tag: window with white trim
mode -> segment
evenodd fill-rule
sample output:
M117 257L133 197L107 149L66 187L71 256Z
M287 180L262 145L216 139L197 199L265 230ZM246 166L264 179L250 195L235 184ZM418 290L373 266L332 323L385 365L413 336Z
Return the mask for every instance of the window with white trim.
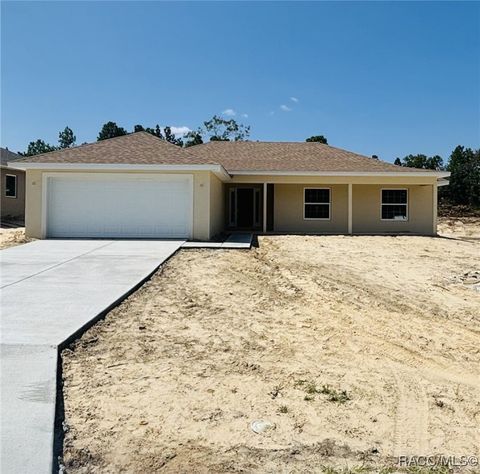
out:
M381 220L408 221L408 189L381 189Z
M330 188L304 188L304 220L330 220L331 196L331 192Z
M6 197L15 198L17 197L17 177L16 175L12 175L6 174L5 177L5 195Z

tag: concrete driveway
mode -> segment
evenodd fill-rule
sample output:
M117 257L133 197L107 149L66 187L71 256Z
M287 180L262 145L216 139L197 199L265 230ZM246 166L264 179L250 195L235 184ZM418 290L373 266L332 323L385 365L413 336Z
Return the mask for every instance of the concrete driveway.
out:
M52 469L58 347L80 332L139 285L182 245L185 241L167 241L43 240L0 251L1 293L1 447L0 472L50 473Z

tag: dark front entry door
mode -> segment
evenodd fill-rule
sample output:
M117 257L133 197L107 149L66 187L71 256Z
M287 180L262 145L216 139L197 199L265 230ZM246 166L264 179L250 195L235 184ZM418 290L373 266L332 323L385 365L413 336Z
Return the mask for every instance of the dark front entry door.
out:
M254 217L254 189L250 188L237 188L237 228L252 228L254 223L253 221Z

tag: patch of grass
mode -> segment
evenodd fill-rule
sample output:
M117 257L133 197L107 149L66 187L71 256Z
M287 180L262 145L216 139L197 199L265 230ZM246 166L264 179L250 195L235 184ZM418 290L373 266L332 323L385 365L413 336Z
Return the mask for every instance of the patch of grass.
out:
M305 402L306 401L310 401L314 400L314 397L310 395L306 394L304 397Z
M328 385L324 385L319 389L314 382L302 380L295 382L296 387L301 386L307 395L303 398L306 400L310 400L314 399L314 395L318 394L327 395L329 401L338 403L342 404L352 399L349 395L346 390L341 390L339 391L333 388Z
M313 395L319 393L320 393L317 388L315 384L312 382L308 382L305 386L305 388L304 389L307 394Z
M363 466L355 466L351 468L348 467L338 468L330 466L322 466L322 474L358 474L369 473L374 472L372 467L361 465ZM379 471L374 471L377 472Z
M378 472L378 474L392 474L396 472L397 472L396 468L392 467L393 466L390 466L386 467L382 467Z
M412 466L414 467L409 467L405 472L409 474L449 474L451 471L448 466Z
M319 393L323 394L328 396L328 400L334 402L340 403L342 404L352 399L350 397L345 390L338 391L332 388L327 385L323 385Z
M288 413L288 407L285 405L281 405L278 410L279 413L284 414Z

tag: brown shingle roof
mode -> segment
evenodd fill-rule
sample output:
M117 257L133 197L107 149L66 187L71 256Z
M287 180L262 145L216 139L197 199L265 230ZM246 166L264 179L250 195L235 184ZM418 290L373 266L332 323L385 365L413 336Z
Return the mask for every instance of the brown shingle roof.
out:
M22 158L23 157L9 150L4 148L0 148L0 162L2 166L6 166L8 162L12 161L16 161Z
M207 164L214 163L201 157L194 156L186 150L158 138L146 132L139 132L100 141L71 148L64 149L48 153L27 157L21 161L32 163L82 163L105 164Z
M139 132L76 147L24 158L17 162L42 163L140 164L193 164L220 164L230 173L237 171L250 172L260 171L309 172L409 172L429 171L398 166L362 155L319 143L303 142L212 142L183 149L145 132Z
M269 171L322 172L402 172L427 171L398 166L352 152L319 143L311 142L222 142L218 141L196 146L189 148L190 152L199 159L209 159L224 166L228 172L241 171Z

